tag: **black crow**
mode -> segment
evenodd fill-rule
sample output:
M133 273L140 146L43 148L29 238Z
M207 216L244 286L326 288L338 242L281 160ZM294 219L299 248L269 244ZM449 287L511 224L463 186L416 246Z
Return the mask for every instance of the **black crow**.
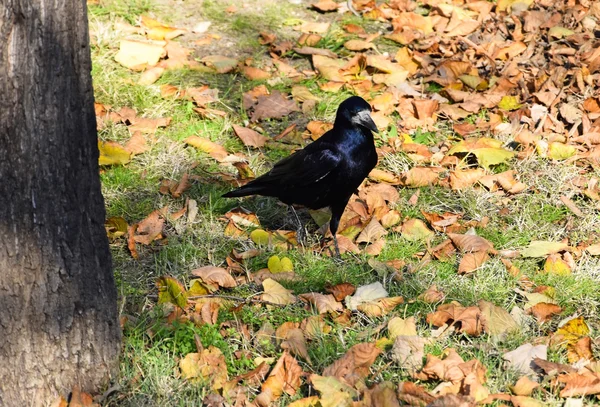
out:
M333 236L336 254L340 256L336 235L340 219L351 196L377 163L377 156L372 132L377 132L377 128L370 115L371 107L365 100L357 96L353 96L340 103L333 128L311 144L276 163L270 171L241 187L223 195L225 197L241 197L255 194L274 197L289 205L298 204L313 209L330 207L331 213L330 230Z

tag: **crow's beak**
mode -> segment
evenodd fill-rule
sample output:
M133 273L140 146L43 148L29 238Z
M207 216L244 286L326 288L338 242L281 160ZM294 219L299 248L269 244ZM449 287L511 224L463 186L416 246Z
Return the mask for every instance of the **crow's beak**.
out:
M370 112L369 112L365 110L359 113L357 119L358 123L357 124L368 129L372 131L372 132L379 133L378 129L371 116L370 117Z

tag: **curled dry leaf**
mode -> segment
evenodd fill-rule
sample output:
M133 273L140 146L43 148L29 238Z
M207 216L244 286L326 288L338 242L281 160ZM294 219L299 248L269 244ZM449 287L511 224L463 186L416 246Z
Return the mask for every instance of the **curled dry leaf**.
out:
M346 305L350 310L356 310L358 305L362 303L373 301L387 297L388 293L380 282L376 282L371 284L363 286L358 287L354 295L345 299Z
M277 119L288 116L291 113L299 110L294 100L288 99L279 91L273 91L270 95L258 96L257 103L254 107L254 111L251 117L251 122L256 122L262 119L267 119L272 118Z
M537 320L539 324L546 322L551 319L555 315L562 313L562 308L556 304L540 302L527 309L527 312L534 316Z
M472 336L480 336L486 329L485 322L482 317L481 310L477 307L464 307L459 304L453 303L440 305L435 312L427 314L427 318L426 319L428 323L439 327L445 324L451 324L456 326L459 330L459 331Z
M357 307L357 310L361 311L370 317L379 317L387 314L391 311L398 305L404 303L403 297L398 296L394 297L383 298L378 300L360 303Z
M467 188L473 185L481 179L485 175L485 171L483 169L477 168L478 169L460 170L450 171L450 183L452 190L462 190Z
M408 171L402 174L401 179L402 185L413 188L419 188L424 186L435 185L438 181L440 173L444 171L442 168L436 167L417 167L412 168Z
M216 285L217 287L232 288L237 286L235 279L229 273L226 269L209 265L193 270L192 270L191 274L198 277L205 283L211 285Z
M300 378L302 374L302 369L296 360L288 352L284 352L261 387L261 393L255 398L255 403L262 407L266 407L279 398L284 392L292 396L296 394L296 392L300 386L301 382Z
M456 247L463 252L467 253L476 252L493 252L494 248L492 243L485 239L479 236L474 235L462 234L448 233L448 235Z
M445 295L442 291L438 290L437 285L431 285L425 292L418 296L418 299L424 302L431 304L441 302L445 299Z
M332 364L325 368L323 372L323 376L333 376L337 378L342 379L347 383L353 386L354 384L368 376L370 367L381 352L373 343L361 343L351 347L346 354Z
M334 286L330 286L326 287L326 291L333 295L336 301L342 302L347 296L351 296L356 291L356 287L349 283L341 283Z
M287 350L292 354L300 357L307 361L309 364L313 364L308 354L306 342L303 331L298 328L291 328L287 333L284 340L280 346L282 349Z
M162 239L162 232L164 225L165 221L163 217L161 216L159 211L154 211L138 224L133 238L135 242L142 244L147 245L151 244L154 240Z
M179 365L182 378L193 382L204 383L208 382L213 390L221 389L228 380L227 367L225 357L219 349L212 345L198 353L190 353L180 360Z
M326 295L318 293L306 293L298 296L302 299L308 302L315 307L318 313L320 314L332 312L339 312L343 311L343 307L341 303L336 301L336 300L332 294Z

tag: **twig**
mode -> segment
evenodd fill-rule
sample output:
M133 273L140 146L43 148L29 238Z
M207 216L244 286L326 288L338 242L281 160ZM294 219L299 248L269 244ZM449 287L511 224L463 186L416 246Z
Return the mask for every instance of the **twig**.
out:
M209 294L207 295L191 296L186 299L190 300L194 300L206 298L215 298L229 300L238 302L243 303L255 303L269 305L278 306L282 306L284 305L271 302L253 298L249 297L245 298L235 296L225 295ZM252 296L259 295L259 293Z
M347 0L347 5L349 9L352 13L358 17L360 17L360 15L356 10L353 5L353 0Z

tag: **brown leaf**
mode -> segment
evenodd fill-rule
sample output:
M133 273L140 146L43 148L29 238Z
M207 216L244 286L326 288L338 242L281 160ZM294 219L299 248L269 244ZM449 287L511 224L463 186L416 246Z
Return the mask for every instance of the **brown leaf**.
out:
M271 78L271 74L270 73L258 68L249 66L241 66L240 70L245 77L250 80L266 80Z
M373 343L361 343L351 347L342 358L339 359L324 369L323 376L332 376L345 380L345 382L352 386L368 376L370 367L381 352Z
M345 48L351 51L364 51L368 49L371 49L375 47L373 43L362 40L353 39L345 42L344 45Z
M263 147L269 139L266 137L251 129L233 124L232 126L236 134L242 141L244 145L253 147L258 148Z
M280 346L282 349L290 351L290 353L296 356L299 356L305 360L310 364L313 364L308 354L306 340L303 333L301 329L297 328L293 328L288 331L284 341L282 342Z
M480 168L476 169L450 171L450 185L453 190L460 190L468 188L474 184L485 175L485 171Z
M487 251L478 251L480 252L466 253L463 257L460 262L458 270L458 274L465 274L472 273L483 265L489 258Z
M486 328L482 317L481 310L477 307L464 307L458 304L452 303L440 305L435 312L427 314L427 318L426 319L428 323L438 327L447 324L454 324L459 330L459 331L472 336L479 336Z
M424 302L432 304L440 302L445 299L445 295L442 291L438 290L437 285L432 285L423 293L418 296L418 299Z
M539 302L533 306L528 309L527 312L533 315L537 320L539 324L541 324L551 319L553 316L562 312L562 308L555 304L547 303L543 302Z
M291 396L295 395L301 383L300 378L302 374L302 369L294 358L285 350L261 387L261 393L256 397L255 402L260 406L266 407L272 402L278 399L284 392Z
M137 229L135 230L135 234L133 238L135 242L147 245L158 239L162 239L162 232L164 225L165 221L160 215L160 211L153 211L143 220L137 224Z
M413 188L417 188L425 186L433 185L437 184L439 178L439 174L444 170L438 167L413 167L408 171L402 174L401 179L402 185Z
M398 385L397 394L399 399L406 404L412 406L424 407L425 405L429 405L436 399L432 396L431 396L425 388L421 386L411 382L400 382Z
M431 343L431 339L423 338L419 336L413 335L408 336L404 335L400 335L395 338L394 344L391 353L392 360L399 364L400 367L407 369L410 373L414 373L423 367L424 348L427 344Z
M353 295L356 290L355 286L349 283L341 283L334 286L330 286L326 287L326 291L334 296L335 300L340 302L344 300L348 296Z
M305 300L311 304L316 307L317 312L320 314L332 312L340 312L344 309L341 303L336 301L336 298L332 295L326 295L318 293L306 293L299 295L299 298Z
M311 6L316 9L322 12L335 11L339 6L339 4L332 0L321 0L316 3L312 3Z
M254 111L251 117L251 121L256 122L262 119L274 118L277 119L287 116L291 113L299 110L295 102L283 96L283 94L278 91L274 91L271 95L257 97L258 101L254 108Z
M179 366L182 378L196 383L208 382L213 390L221 389L228 379L225 357L219 349L212 345L198 353L189 353L179 361Z
M600 393L600 374L598 373L587 372L583 374L575 373L569 373L558 377L558 381L566 384L565 388L561 390L560 395L562 397L572 397L587 396Z
M493 252L494 248L492 243L485 239L479 236L473 235L462 234L448 233L448 235L456 247L463 252L467 253L484 251L487 252Z
M301 47L297 47L293 48L294 52L304 55L317 55L324 56L330 58L337 58L337 55L328 49L322 48L317 48L308 46L305 46Z
M236 287L237 285L236 281L226 269L209 265L191 271L191 274L200 278L204 283L213 285L217 285L218 287L231 288Z
M530 396L533 392L533 390L537 388L540 384L532 380L527 376L522 376L515 384L515 385L510 387L513 393L519 396Z

